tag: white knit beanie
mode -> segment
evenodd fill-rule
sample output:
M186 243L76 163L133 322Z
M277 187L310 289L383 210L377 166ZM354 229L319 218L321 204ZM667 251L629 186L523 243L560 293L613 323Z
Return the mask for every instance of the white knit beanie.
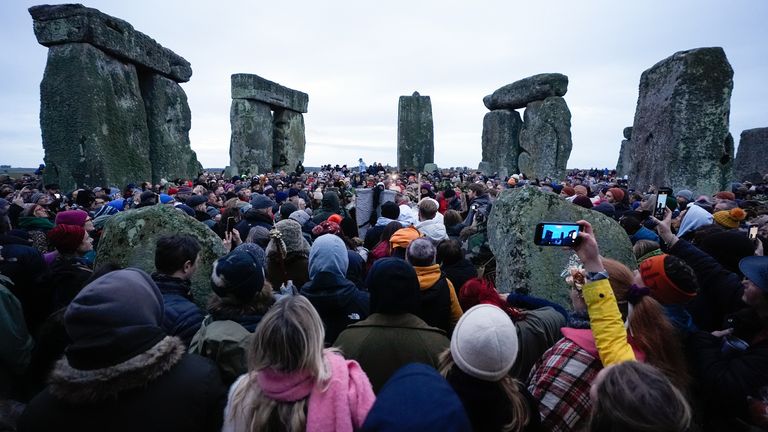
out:
M513 365L516 359L519 347L516 329L510 317L501 309L495 306L487 304L480 304L471 308L463 314L454 330L450 346L453 359L457 366L465 373L475 378L487 381L498 381L506 375Z

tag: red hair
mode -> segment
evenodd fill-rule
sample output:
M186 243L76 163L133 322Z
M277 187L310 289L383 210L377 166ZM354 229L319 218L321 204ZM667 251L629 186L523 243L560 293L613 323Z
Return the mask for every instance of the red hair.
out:
M494 285L490 280L483 278L476 277L470 279L463 284L459 293L459 301L462 308L465 311L478 304L489 304L499 307L507 313L513 321L519 321L525 318L524 314L519 310L508 305L506 301L501 298Z

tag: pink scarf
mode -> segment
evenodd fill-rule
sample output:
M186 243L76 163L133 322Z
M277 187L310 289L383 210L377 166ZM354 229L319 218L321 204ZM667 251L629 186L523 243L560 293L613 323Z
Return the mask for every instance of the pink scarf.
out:
M266 396L281 402L294 402L308 397L307 432L351 431L360 428L375 400L375 396L369 380L356 361L344 359L340 354L325 350L324 357L326 362L331 368L331 379L324 385L318 385L310 374L306 372L283 373L270 369L265 369L258 372L256 378L259 386Z

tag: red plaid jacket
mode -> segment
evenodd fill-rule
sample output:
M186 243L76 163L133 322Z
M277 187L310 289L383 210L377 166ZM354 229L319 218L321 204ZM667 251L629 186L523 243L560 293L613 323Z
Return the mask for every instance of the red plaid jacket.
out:
M563 338L543 354L541 358L532 369L528 382L528 388L534 398L538 400L543 429L551 431L579 431L585 429L591 412L590 389L591 383L602 368L602 363L596 358L570 340Z

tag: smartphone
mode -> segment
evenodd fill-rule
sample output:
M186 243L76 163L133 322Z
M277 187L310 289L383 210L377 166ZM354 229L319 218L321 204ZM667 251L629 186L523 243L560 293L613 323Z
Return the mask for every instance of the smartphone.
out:
M539 246L554 246L567 247L577 245L578 237L578 233L582 231L582 227L576 223L566 222L540 222L536 227L534 239L534 243Z
M751 239L755 239L757 238L758 230L758 225L750 225L748 233L748 238Z
M227 220L226 230L228 233L233 231L235 224L235 218L233 217L228 217Z
M654 217L660 220L664 219L667 200L668 194L665 192L659 192L657 195L656 204L654 212Z

